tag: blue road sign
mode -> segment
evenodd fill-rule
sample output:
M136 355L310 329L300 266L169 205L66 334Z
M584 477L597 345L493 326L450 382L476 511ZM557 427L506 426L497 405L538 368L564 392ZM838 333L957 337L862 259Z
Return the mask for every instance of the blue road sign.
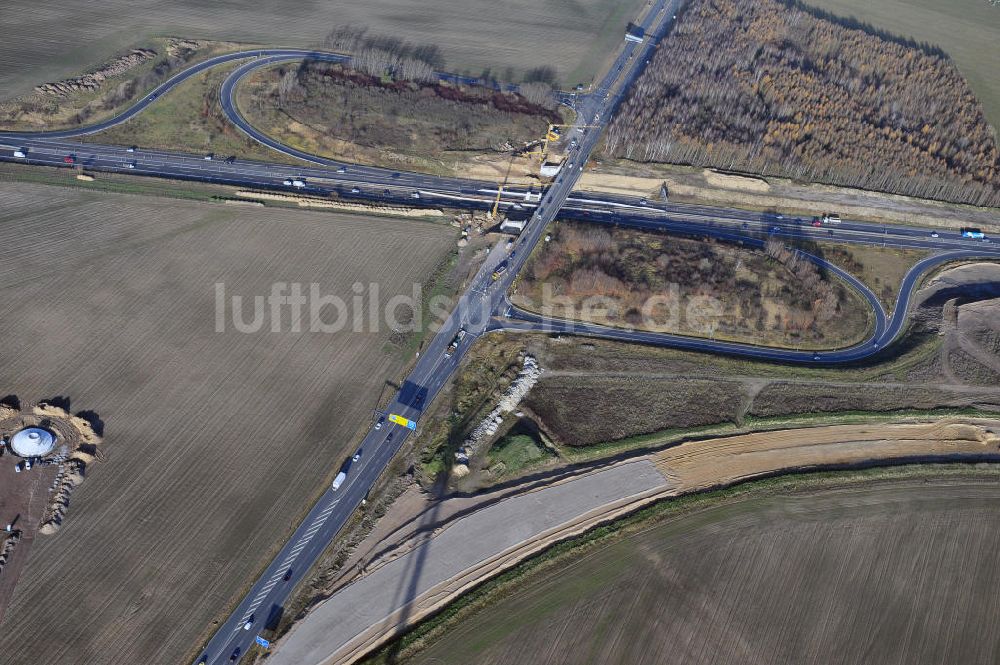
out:
M267 650L270 646L270 642L258 635L255 639L256 643Z

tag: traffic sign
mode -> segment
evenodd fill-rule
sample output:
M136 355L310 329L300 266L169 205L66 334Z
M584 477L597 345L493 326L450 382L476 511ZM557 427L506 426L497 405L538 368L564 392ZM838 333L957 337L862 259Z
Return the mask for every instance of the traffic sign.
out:
M390 414L388 418L390 422L404 426L412 430L415 430L416 426L415 422L397 414Z
M256 643L265 649L268 649L270 645L270 642L258 635L255 639Z

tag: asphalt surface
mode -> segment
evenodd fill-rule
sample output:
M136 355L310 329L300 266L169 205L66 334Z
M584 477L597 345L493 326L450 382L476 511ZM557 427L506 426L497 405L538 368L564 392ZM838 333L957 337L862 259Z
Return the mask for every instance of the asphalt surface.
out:
M605 469L530 492L504 499L457 520L442 531L405 554L379 567L361 579L342 589L311 611L307 617L297 624L268 661L270 665L317 665L371 628L391 629L393 615L441 584L449 581L476 566L558 527L574 521L591 511L670 484L649 460L640 460Z
M527 200L525 188L512 188L502 193L501 206L521 209L532 216L510 254L497 245L448 319L434 336L386 410L415 422L453 373L475 338L491 330L545 330L789 362L822 363L849 362L870 356L896 338L905 325L906 309L920 275L935 265L957 258L1000 258L1000 248L962 239L952 230L932 239L926 229L845 221L836 227L816 229L803 220L709 206L647 202L636 197L572 192L574 184L614 110L669 24L677 2L656 1L642 24L648 36L642 45L626 41L604 79L585 95L572 95L578 122L570 132L578 145L568 153L564 168L538 200ZM547 319L511 308L505 294L547 227L557 216L703 236L709 235L760 244L769 236L940 250L940 254L925 259L906 276L894 315L888 316L869 289L854 278L815 256L809 258L844 278L870 302L876 321L873 337L854 347L816 354ZM296 151L260 133L241 117L232 98L237 81L258 66L308 57L323 60L344 60L340 55L295 49L268 49L219 55L178 73L120 115L88 127L52 132L0 132L0 161L179 179L317 195L335 194L346 200L487 209L497 194L495 183L402 172L342 163ZM269 618L273 618L313 563L348 520L409 435L410 429L387 422L371 429L359 447L359 460L345 463L346 482L337 490L328 489L202 652L208 663L227 663L236 648L245 653ZM213 66L247 59L227 78L220 96L226 114L243 131L261 143L312 165L298 166L158 150L76 142L69 139L99 132L135 116L179 83ZM461 327L468 333L456 352L446 357L446 347ZM284 183L293 179L303 179L307 186L299 190ZM442 72L439 76L472 84L476 82ZM18 148L27 151L26 159L12 156ZM493 271L502 264L507 268L494 279Z
M530 221L516 242L514 256L509 256L500 243L494 248L451 314L425 350L386 411L415 421L449 379L476 338L488 330L493 312L504 306L506 293L515 275L564 203L621 95L640 69L634 65L644 61L652 45L650 40L640 45L627 41L604 79L578 106L576 126L572 130L579 144L567 157L567 165L541 197ZM347 469L347 479L341 488L327 492L236 609L205 647L204 658L211 663L225 662L237 648L244 653L253 642L254 635L284 603L290 591L350 517L401 446L410 430L387 421L380 429L371 429L361 444L361 458ZM662 1L658 1L645 20L647 33L662 34L671 20ZM447 347L460 328L467 332L455 353L446 354ZM502 263L508 269L495 280L494 273ZM255 623L246 631L243 626L252 616ZM291 576L287 582L281 579L290 568ZM659 26L651 30L654 20Z

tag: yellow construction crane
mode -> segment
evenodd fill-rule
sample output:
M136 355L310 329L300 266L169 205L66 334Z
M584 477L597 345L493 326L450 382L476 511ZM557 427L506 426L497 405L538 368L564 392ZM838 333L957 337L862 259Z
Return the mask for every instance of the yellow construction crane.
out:
M490 216L490 220L495 220L497 215L498 209L502 194L505 182L498 184L498 190Z

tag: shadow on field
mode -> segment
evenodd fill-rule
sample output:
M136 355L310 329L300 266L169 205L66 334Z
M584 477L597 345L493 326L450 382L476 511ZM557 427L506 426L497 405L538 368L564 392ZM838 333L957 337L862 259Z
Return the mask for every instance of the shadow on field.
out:
M55 396L41 400L39 404L47 404L62 409L68 413L71 413L71 399L66 396L57 395Z
M95 434L100 437L104 436L105 425L104 421L100 418L96 412L89 410L79 412L76 416L88 422Z
M419 532L427 534L416 547L416 556L407 558L413 561L407 564L407 570L389 608L401 607L397 616L396 627L391 643L386 653L386 662L394 664L401 662L399 658L402 645L400 638L409 630L408 622L414 611L413 602L418 594L418 587L422 572L426 564L432 531L429 527L437 521L450 476L450 469L446 468L436 478L433 490L434 496L434 506L422 517Z

